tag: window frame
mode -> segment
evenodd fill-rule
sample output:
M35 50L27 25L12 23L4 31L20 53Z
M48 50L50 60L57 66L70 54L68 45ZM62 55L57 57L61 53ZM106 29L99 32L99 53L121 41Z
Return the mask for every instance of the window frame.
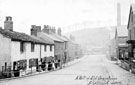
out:
M50 51L52 51L52 45L50 45Z
M44 45L44 50L46 53L47 49L47 45Z
M31 43L31 52L34 52L35 50L35 44L33 43Z
M24 42L20 42L20 51L22 54L25 50L25 43Z

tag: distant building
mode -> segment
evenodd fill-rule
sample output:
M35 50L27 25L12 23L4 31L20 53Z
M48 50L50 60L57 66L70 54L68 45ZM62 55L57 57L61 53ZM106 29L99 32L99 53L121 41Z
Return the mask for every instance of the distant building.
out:
M121 14L120 3L117 3L117 26L112 27L115 28L115 34L114 38L110 41L110 46L109 44L111 58L114 58L115 60L121 58L119 57L123 56L124 53L127 52L127 46L128 48L126 41L127 41L128 33L127 26L125 25L121 25Z
M121 26L117 26L116 33L115 33L116 47L116 51L117 55L116 53L118 59L122 59L120 58L125 56L127 55L123 55L128 52L127 50L128 46L126 42L128 37L128 33L127 26L125 25Z
M130 71L135 73L135 4L132 4L130 7L130 9L128 21L128 27L127 25L128 33L128 42L127 40L128 46L128 58L125 59L128 61L127 67L128 66L127 70L128 69Z

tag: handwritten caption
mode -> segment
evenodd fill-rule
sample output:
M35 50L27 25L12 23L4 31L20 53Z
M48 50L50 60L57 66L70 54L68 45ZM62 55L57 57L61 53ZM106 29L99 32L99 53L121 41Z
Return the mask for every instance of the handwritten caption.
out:
M87 81L87 85L122 85L120 81L117 80L117 78L109 77L111 76L106 77L98 76L86 76L78 75L80 76L76 76L75 80L83 80Z

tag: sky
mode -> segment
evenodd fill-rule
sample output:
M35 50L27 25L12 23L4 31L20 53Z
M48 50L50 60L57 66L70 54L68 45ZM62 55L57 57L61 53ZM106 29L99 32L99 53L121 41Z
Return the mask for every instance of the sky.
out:
M13 21L14 25L14 29L15 31L24 32L28 34L30 34L30 31L31 25L36 25L41 26L46 25L55 26L56 28L61 27L64 33L73 31L86 28L90 28L108 26L112 26L116 25L116 15L117 10L116 6L118 2L121 4L121 16L122 24L127 24L129 13L130 4L134 3L135 1L133 0L0 0L0 26L3 27L4 25L4 21L6 16L12 16Z

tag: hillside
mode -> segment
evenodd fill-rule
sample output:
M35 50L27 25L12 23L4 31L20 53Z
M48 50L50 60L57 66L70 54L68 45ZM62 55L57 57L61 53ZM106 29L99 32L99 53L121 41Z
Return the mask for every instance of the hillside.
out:
M75 41L83 46L87 47L85 48L99 47L103 47L108 40L109 38L109 33L110 33L108 29L104 27L100 28L90 28L78 30L70 33L65 34L68 36L71 34L72 35L75 37Z

